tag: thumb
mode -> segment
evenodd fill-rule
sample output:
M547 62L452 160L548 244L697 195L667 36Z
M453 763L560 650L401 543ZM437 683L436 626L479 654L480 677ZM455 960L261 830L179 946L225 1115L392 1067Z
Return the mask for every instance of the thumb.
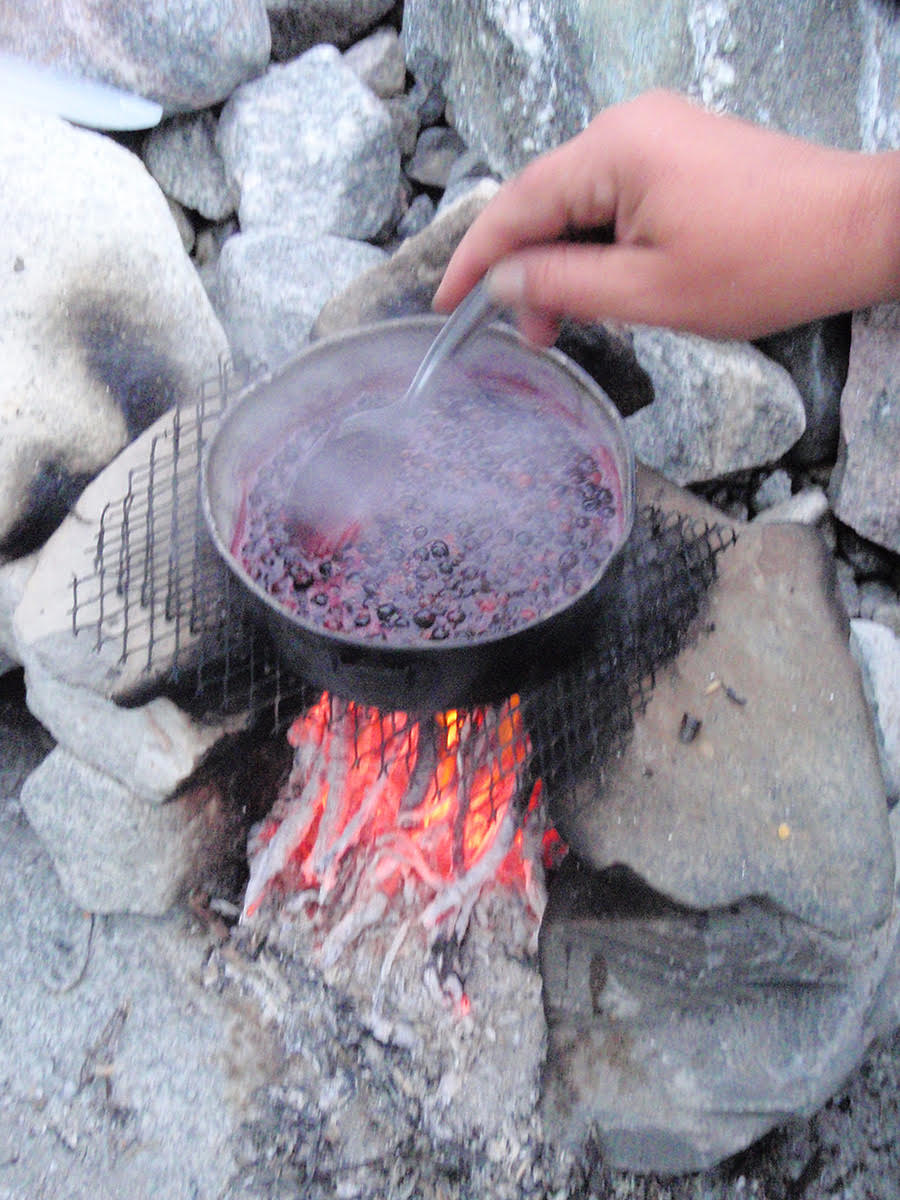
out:
M605 245L586 245L575 243L556 243L551 245L529 247L505 257L488 271L485 281L488 292L497 303L521 313L541 314L545 320L555 320L565 316L581 322L592 322L605 318L652 323L658 303L656 256L649 248L619 244Z

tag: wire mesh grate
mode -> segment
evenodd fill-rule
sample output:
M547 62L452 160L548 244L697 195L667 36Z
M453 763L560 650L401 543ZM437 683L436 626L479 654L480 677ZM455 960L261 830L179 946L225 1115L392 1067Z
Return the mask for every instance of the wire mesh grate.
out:
M213 720L240 710L280 731L319 697L320 691L284 668L267 633L251 611L245 591L219 557L206 531L200 501L200 465L204 444L226 406L250 381L225 364L219 376L174 410L168 426L151 441L146 463L130 472L124 496L110 501L103 512L91 567L73 582L73 632L91 637L95 649L113 650L121 660L140 664L147 688L137 687L130 699L135 704L151 694L168 694L198 719ZM657 669L675 656L695 629L721 553L735 540L733 530L650 508L642 510L602 597L592 637L565 670L526 689L502 708L514 718L498 720L490 741L498 768L524 764L557 794L570 792L586 770L596 774L626 744L635 714L646 705ZM372 713L357 705L350 719L367 725ZM398 713L394 723L414 720Z

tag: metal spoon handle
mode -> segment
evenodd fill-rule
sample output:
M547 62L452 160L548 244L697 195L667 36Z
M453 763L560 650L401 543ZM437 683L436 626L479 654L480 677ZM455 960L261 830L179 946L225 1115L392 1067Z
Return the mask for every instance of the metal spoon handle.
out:
M404 408L416 401L439 365L477 330L488 324L500 313L501 308L492 300L483 281L477 284L460 303L436 336L417 370L401 403Z

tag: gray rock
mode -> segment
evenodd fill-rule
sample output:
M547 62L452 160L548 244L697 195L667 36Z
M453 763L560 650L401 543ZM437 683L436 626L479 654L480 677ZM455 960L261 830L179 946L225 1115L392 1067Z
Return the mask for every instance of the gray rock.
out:
M164 805L149 805L121 784L84 763L64 749L56 747L24 783L20 800L31 824L49 852L64 889L72 900L92 913L131 912L161 915L194 884L200 882L223 833L221 799L211 790L202 788Z
M124 5L112 0L36 0L24 5L15 0L0 0L0 48L67 70L74 75L99 79L159 102L170 112L200 109L224 100L239 84L263 70L270 55L270 31L263 0L231 0L227 3L210 3L206 0L144 0Z
M633 343L637 361L653 382L655 402L628 418L628 426L637 456L678 484L714 479L718 476L776 461L794 444L803 432L805 419L802 400L788 373L753 347L743 342L714 342L696 336L655 329L634 328Z
M541 1110L548 1139L572 1148L583 1146L590 1131L609 1167L667 1175L710 1168L750 1144L788 1116L810 1114L826 1102L861 1061L873 1040L896 1025L896 982L900 959L900 910L895 896L887 921L858 939L838 939L789 917L757 899L701 913L671 904L626 874L592 875L569 863L552 889L541 932L541 964L548 1021L548 1050Z
M186 253L191 254L195 245L195 233L192 223L183 207L167 196L168 207L179 233L183 247Z
M849 371L841 402L841 439L837 464L831 478L830 497L836 515L860 535L896 553L900 551L900 354L900 304L888 304L853 314Z
M542 0L504 9L485 0L462 5L437 0L406 0L402 32L408 66L425 95L439 90L453 106L454 124L467 145L481 152L496 172L507 175L537 153L559 143L588 123L592 107L587 75L575 30L558 5Z
M401 241L418 234L429 225L435 214L435 204L426 193L420 193L413 200L406 212L398 223L396 230L396 238Z
M238 235L226 241L219 259L216 289L217 303L236 355L241 356L256 366L274 367L301 350L321 309L333 295L385 261L386 253L366 243L323 234L313 240L264 229Z
M583 129L593 112L655 86L666 86L699 97L704 103L805 137L847 147L871 149L900 145L897 99L900 74L900 30L891 6L868 0L856 6L823 6L815 0L723 5L701 0L675 0L662 9L656 0L643 0L625 7L611 2L560 5L549 0L532 0L501 8L488 0L461 5L449 0L406 0L403 29L408 64L417 81L442 86L457 129L469 145L483 151L495 171L506 177L535 155Z
M437 206L437 212L439 213L460 202L468 195L477 189L482 180L474 177L464 177L449 185L442 194Z
M638 363L634 350L632 333L627 326L614 322L586 324L563 320L555 346L586 370L608 395L623 416L628 416L653 402L654 395L652 381Z
M222 247L228 240L239 232L236 219L231 219L216 225L200 230L196 237L193 260L202 284L214 307L217 305L216 291L217 269Z
M391 120L395 138L401 156L406 157L414 152L420 126L420 117L417 110L410 101L408 96L390 97L384 102Z
M41 544L64 515L88 480L158 415L215 373L228 344L185 251L165 198L138 158L106 137L74 128L59 119L3 107L0 111L0 187L6 200L0 247L8 278L0 299L0 352L4 365L0 387L0 557L24 554Z
M391 121L384 106L344 63L335 47L322 44L287 65L271 67L263 77L238 89L227 102L219 121L218 142L229 177L239 188L239 219L244 233L266 226L309 239L322 232L363 239L377 234L391 214L401 168Z
M272 34L272 55L279 62L295 57L316 44L325 42L345 47L374 25L392 9L394 0L266 0Z
M406 163L404 169L407 176L415 182L427 187L442 188L446 187L451 170L456 162L466 150L465 144L456 132L448 126L433 126L423 130L417 140L415 151L410 161Z
M6 886L7 922L0 934L4 987L0 1005L0 1071L6 1081L0 1122L4 1161L4 1187L10 1196L36 1198L49 1189L67 1200L110 1200L111 1196L222 1196L237 1165L237 1131L253 1092L264 1080L263 1062L274 1060L253 1007L233 1005L202 979L209 945L180 911L167 918L139 919L128 916L94 919L62 893L50 861L18 810L0 811L0 871ZM109 1154L110 1141L121 1135L123 1120L138 1136L129 1153ZM101 1065L114 1061L114 1071L104 1078Z
M875 622L891 631L895 636L900 637L900 602L895 601L888 603L881 603L874 606L871 613L871 619Z
M851 625L851 650L862 671L863 687L873 714L881 764L889 799L900 800L900 637L881 624L866 620L854 620Z
M817 525L830 511L827 496L820 487L811 486L803 489L799 492L762 510L754 519L754 524L777 523L793 523L805 525Z
M482 182L462 200L439 215L420 233L404 241L389 260L367 272L328 302L319 314L312 331L313 337L322 337L362 324L418 312L429 311L432 298L454 249L471 223L498 189L498 183L486 180Z
M858 100L861 134L861 149L872 152L900 148L900 42L900 29L895 6L869 0L859 9L864 35L864 54L860 65L863 88Z
M398 34L391 26L385 26L351 46L344 54L344 61L375 94L384 99L397 96L403 92L406 79L406 66L402 48Z
M838 551L853 567L857 580L864 580L874 578L889 578L894 570L896 562L895 556L881 546L862 537L849 526L841 524L838 528Z
M429 77L427 82L417 79L407 93L407 99L416 112L421 127L428 127L449 119L444 91L439 80Z
M866 580L859 585L860 607L860 616L867 619L874 619L874 614L879 608L897 604L898 600L896 589L889 584L881 580Z
M731 904L747 897L766 897L782 911L840 938L877 928L890 912L894 873L883 781L869 712L856 665L847 648L848 623L836 603L831 558L816 531L786 524L741 527L736 545L723 555L703 625L708 631L659 674L645 712L637 714L630 746L594 781L586 779L579 796L556 815L564 838L596 870L621 863L674 902L703 909ZM639 481L639 501L655 499L666 511L711 512L673 489L651 492L642 471ZM684 713L700 721L699 734L688 743L679 736Z
M224 164L215 143L216 120L212 113L205 112L177 117L165 122L147 136L143 148L143 157L148 169L167 196L211 221L221 221L235 211L237 204L237 189L226 180Z
M390 253L390 248L396 239L396 229L409 209L411 191L410 184L402 177L397 186L392 211L377 234L371 239L371 243Z
M0 649L12 664L21 664L21 654L13 627L13 615L19 603L37 558L37 552L0 565Z
M161 696L140 707L119 707L88 687L76 687L57 677L47 665L26 652L26 695L29 708L60 746L70 752L85 765L103 773L143 803L160 804L169 799L180 785L194 772L225 734L241 726L241 720L199 724L169 700Z
M852 619L860 616L860 598L859 589L852 566L843 559L835 559L837 593L847 614Z
M451 187L464 179L479 179L491 176L492 172L483 155L477 151L467 149L454 161L447 176L446 186Z
M791 497L792 489L792 483L790 475L783 469L779 468L765 476L752 495L751 500L753 511L757 513L787 500Z
M549 1030L541 1114L549 1141L579 1150L591 1136L610 1167L665 1175L711 1168L785 1120L820 1108L861 1060L874 1039L897 1027L896 983L900 969L900 911L894 864L900 845L900 821L890 827L882 782L874 779L871 720L845 640L846 624L835 615L822 545L806 531L746 528L723 557L702 633L657 680L645 713L637 715L632 743L598 781L596 794L556 815L575 852L553 882L541 932L540 958ZM714 515L702 503L640 470L638 499L707 520ZM700 734L690 742L679 740L678 726L685 711L700 720Z
M789 371L803 399L806 416L806 429L791 451L791 461L800 466L833 458L837 447L840 419L840 400L848 370L850 339L850 318L846 314L812 323L762 339L756 343L762 351Z
M463 201L466 196L475 191L483 180L477 178L465 177L448 186L441 196L436 211L440 213L449 207Z

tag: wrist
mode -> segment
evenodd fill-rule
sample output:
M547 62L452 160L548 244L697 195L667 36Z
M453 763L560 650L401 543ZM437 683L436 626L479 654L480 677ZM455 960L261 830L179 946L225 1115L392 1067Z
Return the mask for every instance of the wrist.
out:
M870 207L872 222L870 249L874 260L870 267L872 293L869 303L893 300L900 301L900 150L871 156Z
M837 212L835 239L845 295L840 307L848 311L887 301L900 300L900 150L875 154L856 154L848 162L846 188Z

